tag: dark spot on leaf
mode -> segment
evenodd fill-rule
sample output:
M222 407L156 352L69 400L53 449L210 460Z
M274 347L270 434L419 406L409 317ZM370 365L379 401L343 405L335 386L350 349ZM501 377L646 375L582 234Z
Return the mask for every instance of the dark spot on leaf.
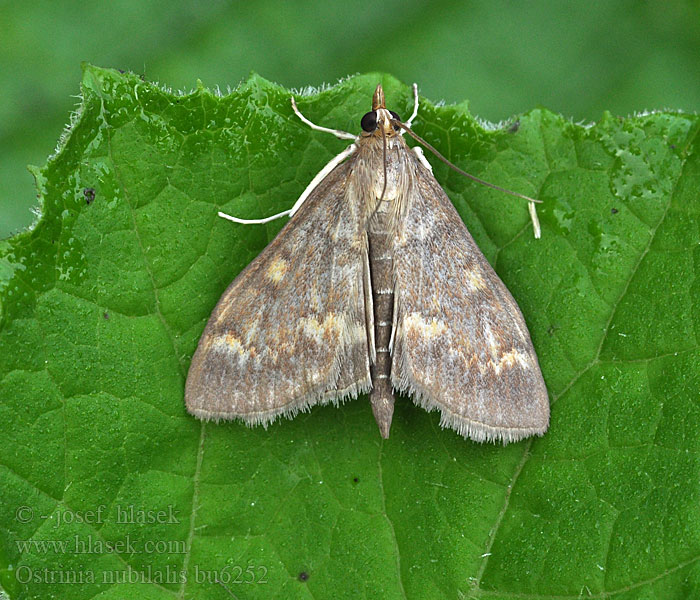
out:
M104 311L103 316L105 320L109 320L110 317L108 312L105 312Z
M238 596L237 596L231 591L227 585L226 585L215 576L214 578L214 582L218 584L227 591L230 596L231 597L235 599L233 600L238 600Z
M520 125L520 121L516 119L508 129L509 134L510 133L516 133L519 129Z
M96 193L94 189L94 188L89 187L84 189L83 192L86 202L87 205L90 205L95 199Z
M617 214L619 212L618 209L617 209L613 207L612 209L611 207L611 213L613 214Z
M358 483L359 482L359 478L358 477L354 477L353 480L354 483Z
M298 576L299 581L305 582L306 581L309 579L309 574L305 571L301 571Z

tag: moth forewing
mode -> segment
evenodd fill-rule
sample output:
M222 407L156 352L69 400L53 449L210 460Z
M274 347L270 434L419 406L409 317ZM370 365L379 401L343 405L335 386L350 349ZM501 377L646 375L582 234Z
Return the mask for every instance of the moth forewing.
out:
M440 409L441 424L475 440L491 440L514 441L533 434L541 434L547 429L549 418L548 396L526 325L517 304L478 248L450 201L430 172L421 165L415 167L419 174L413 182L394 247L395 262L396 328L392 361L392 381L395 388L413 396L415 401L426 409Z
M401 135L407 128L386 108L381 84L373 95L372 110L361 119L362 134L318 175L293 207L292 217L272 243L230 284L211 316L192 361L186 384L187 410L205 420L239 418L250 425L266 424L281 415L290 417L317 404L339 401L369 391L371 406L382 436L388 438L396 389L412 395L417 405L441 411L441 424L473 439L512 441L547 430L549 413L547 393L525 322L515 301L477 247L447 196L432 175L429 163L406 145ZM315 126L346 140L352 134Z
M250 424L266 424L281 415L290 417L316 404L340 401L368 391L371 387L365 305L366 251L359 206L348 203L345 193L352 161L339 166L316 188L294 216L258 257L241 272L221 297L208 322L192 361L186 384L186 404L189 411L200 418L217 420L239 418Z

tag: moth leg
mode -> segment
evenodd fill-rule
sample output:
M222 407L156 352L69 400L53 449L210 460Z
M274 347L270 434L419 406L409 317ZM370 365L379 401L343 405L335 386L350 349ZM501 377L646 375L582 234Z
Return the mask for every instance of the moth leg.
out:
M530 217L533 225L533 229L534 237L538 240L541 236L541 229L539 220L536 211L536 207L534 202L528 202L528 208Z
M425 156L422 148L418 146L411 148L418 158L422 165L428 169L431 174L433 173L432 166L427 160Z
M248 225L251 224L263 224L285 216L293 216L321 181L339 164L349 156L356 150L356 144L351 144L348 148L329 161L324 167L313 179L302 193L291 209L286 210L266 218L256 219L243 219L229 215L220 211L218 212L218 216L236 223Z
M348 132L319 126L310 121L301 113L297 107L294 97L291 97L291 103L293 110L300 120L313 129L319 131L329 133L340 139L356 140L357 136Z
M218 212L218 216L236 223L243 224L263 224L277 219L286 216L290 214L290 210L286 210L266 218L256 219L243 219L229 215L220 211Z
M322 181L343 161L357 150L357 145L354 143L347 148L328 162L311 181L290 210L288 211L290 217L294 215L308 197L318 185Z
M419 102L418 95L418 91L417 84L414 82L412 86L414 98L414 108L413 112L408 120L404 124L410 128L412 124L412 121L416 118L418 111ZM404 131L403 129L399 134L403 135Z

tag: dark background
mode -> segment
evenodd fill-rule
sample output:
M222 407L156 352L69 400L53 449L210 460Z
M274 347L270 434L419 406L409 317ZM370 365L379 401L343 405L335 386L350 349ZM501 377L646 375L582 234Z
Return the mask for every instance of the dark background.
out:
M252 71L288 87L318 86L358 72L379 71L390 73L407 83L418 82L423 96L451 103L468 100L472 113L495 122L540 105L577 120L596 121L605 109L622 116L641 110L666 108L696 111L700 105L700 1L672 0L666 2L598 1L459 2L450 0L285 2L266 0L258 2L209 1L203 2L122 0L96 3L43 1L2 4L0 12L0 239L31 223L36 194L27 164L42 165L53 150L70 113L79 103L80 62L131 70L173 89L191 90L199 78L207 87L232 88Z

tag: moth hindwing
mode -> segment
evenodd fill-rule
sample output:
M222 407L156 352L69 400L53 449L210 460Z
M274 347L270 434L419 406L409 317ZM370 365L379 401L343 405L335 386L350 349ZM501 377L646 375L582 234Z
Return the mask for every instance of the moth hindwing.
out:
M405 125L386 107L381 84L373 96L372 110L362 118L360 136L315 126L294 110L310 126L355 141L320 173L289 212L291 219L262 253L240 273L222 296L212 314L193 357L186 384L186 406L191 413L203 419L240 419L250 425L267 424L280 415L290 417L317 404L334 403L369 392L371 406L382 436L388 438L393 412L395 390L408 394L420 406L441 411L441 424L475 440L513 441L546 431L549 419L548 396L528 330L516 302L483 256L421 154L408 147L401 136L417 111Z

